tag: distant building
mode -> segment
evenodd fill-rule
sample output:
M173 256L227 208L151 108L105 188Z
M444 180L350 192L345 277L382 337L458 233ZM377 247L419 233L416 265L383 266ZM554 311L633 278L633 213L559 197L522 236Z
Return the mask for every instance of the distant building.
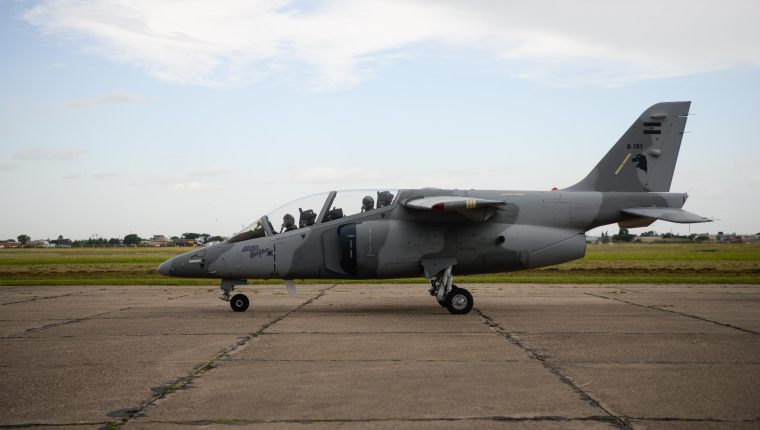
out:
M662 238L658 236L638 236L635 240L642 243L652 243L661 242Z
M177 238L172 241L173 245L177 247L195 246L196 245L195 241L191 239Z
M46 248L55 247L55 245L51 245L48 240L34 240L27 242L24 246L24 247L29 248Z
M743 238L743 242L748 243L760 243L760 234L755 234L753 235L744 235Z
M17 248L21 246L22 245L18 242L12 241L0 241L0 246L2 246L5 248Z
M163 235L154 235L152 238L147 241L147 246L154 247L164 247L169 245L170 243L168 239Z
M736 233L726 234L720 230L717 234L713 235L709 235L709 242L726 243L739 243L743 241L741 235L737 235Z

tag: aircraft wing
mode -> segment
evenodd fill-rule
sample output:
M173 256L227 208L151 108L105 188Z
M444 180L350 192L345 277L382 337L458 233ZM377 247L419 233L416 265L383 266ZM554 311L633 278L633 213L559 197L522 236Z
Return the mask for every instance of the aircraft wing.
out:
M411 209L433 211L457 211L498 206L505 202L478 198L473 198L457 196L434 196L432 197L423 197L405 201L402 205Z
M636 208L622 209L623 214L624 213L641 217L653 218L676 223L694 223L711 222L712 220L687 211L679 208L639 207L641 208Z

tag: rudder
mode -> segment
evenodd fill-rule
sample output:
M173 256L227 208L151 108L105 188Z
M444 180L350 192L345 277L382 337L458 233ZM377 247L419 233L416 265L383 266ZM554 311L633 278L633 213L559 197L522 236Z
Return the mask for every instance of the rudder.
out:
M589 174L581 181L566 190L575 191L668 192L670 188L691 102L666 102L655 104L643 112Z

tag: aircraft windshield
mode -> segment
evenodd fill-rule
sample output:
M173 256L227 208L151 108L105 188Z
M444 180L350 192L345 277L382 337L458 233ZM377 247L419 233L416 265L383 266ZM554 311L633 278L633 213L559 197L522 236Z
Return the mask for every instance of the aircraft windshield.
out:
M384 190L352 190L320 193L304 197L284 205L267 214L264 219L268 220L271 231L278 234L309 227L319 222L326 222L365 212L376 210L393 204L399 190L382 189ZM264 228L261 221L257 221L236 234L228 241L233 242L251 239L264 236ZM320 221L320 214L329 197L331 201Z
M263 226L260 221L256 221L256 222L246 227L229 239L227 243L233 243L265 236L265 232Z
M301 198L282 206L267 214L273 232L277 234L310 226L315 224L318 215L330 193L326 192Z

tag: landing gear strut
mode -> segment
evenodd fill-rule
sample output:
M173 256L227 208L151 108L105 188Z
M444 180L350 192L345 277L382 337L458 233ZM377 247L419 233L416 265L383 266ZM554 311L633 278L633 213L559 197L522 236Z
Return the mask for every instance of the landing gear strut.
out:
M431 288L429 291L432 296L434 296L439 304L447 309L451 314L466 314L470 312L474 303L472 295L466 289L457 287L453 282L452 267L450 266L445 269L434 276L431 280Z
M224 301L228 301L233 311L240 312L247 310L250 304L249 299L243 294L236 294L231 297L231 293L234 289L236 285L246 284L247 280L239 280L223 279L220 288L222 292L219 298Z

